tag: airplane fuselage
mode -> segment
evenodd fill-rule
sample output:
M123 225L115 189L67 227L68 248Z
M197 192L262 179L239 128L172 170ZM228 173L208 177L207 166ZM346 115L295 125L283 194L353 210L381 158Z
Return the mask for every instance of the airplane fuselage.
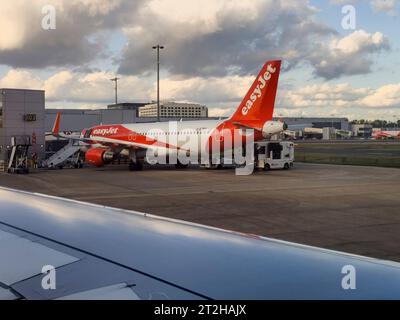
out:
M182 152L187 154L192 159L199 159L206 154L218 153L218 158L222 153L230 152L236 148L241 147L248 141L257 141L265 138L266 136L262 130L247 130L244 132L241 127L237 126L229 120L215 120L177 121L149 123L140 123L108 125L97 126L87 130L82 133L82 137L90 140L93 148L100 148L105 150L109 150L124 156L132 156L131 149L136 150L141 149L164 154L176 152ZM270 121L270 123L275 125L268 134L281 132L283 124L279 122ZM87 151L92 152L94 157L100 156L102 152L97 150L93 151ZM93 164L99 163L100 165L101 161L92 161Z
M272 121L281 63L280 60L266 61L252 85L232 116L224 120L173 121L167 122L119 124L111 125L99 125L83 131L79 140L86 144L90 145L90 148L84 147L86 152L85 157L88 163L98 166L111 162L118 156L125 156L130 158L133 164L139 164L138 169L146 156L146 160L149 152L155 154L167 154L183 152L192 159L203 158L204 153L211 158L219 158L222 152L226 153L240 149L246 144L270 137L274 134L284 131L288 127L281 121ZM59 124L60 116L58 113L53 131L55 135L59 133Z

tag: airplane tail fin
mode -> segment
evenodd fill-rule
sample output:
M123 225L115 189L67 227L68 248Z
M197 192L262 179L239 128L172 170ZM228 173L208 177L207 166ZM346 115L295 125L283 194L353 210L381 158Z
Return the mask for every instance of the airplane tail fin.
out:
M230 119L233 122L246 125L250 123L254 126L258 127L263 125L267 121L272 120L277 90L281 64L281 60L275 60L266 62L252 85L237 109Z
M60 121L60 112L58 112L52 129L52 133L54 136L58 136L59 135Z

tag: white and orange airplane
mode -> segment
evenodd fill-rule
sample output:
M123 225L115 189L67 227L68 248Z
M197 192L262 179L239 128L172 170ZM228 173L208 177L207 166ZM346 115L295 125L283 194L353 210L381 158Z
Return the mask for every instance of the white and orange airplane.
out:
M377 130L372 132L372 138L377 140L382 139L400 139L400 131L387 131Z
M280 60L266 62L238 108L230 118L223 120L209 120L170 122L140 123L107 125L101 125L83 130L81 136L77 139L91 146L85 150L85 160L90 164L100 167L111 162L119 156L127 157L131 160L129 170L141 170L148 151L153 151L153 155L169 155L174 152L185 152L192 159L199 158L204 152L212 155L214 150L233 149L234 144L230 147L224 141L226 133L230 133L233 140L237 136L236 132L245 129L247 136L248 131L252 132L252 140L257 141L270 137L287 129L287 125L281 121L272 121L281 64ZM53 134L57 136L60 118L58 114L54 127ZM176 164L180 166L185 165L178 160ZM240 139L242 144L245 138L244 134ZM217 142L218 147L214 149Z

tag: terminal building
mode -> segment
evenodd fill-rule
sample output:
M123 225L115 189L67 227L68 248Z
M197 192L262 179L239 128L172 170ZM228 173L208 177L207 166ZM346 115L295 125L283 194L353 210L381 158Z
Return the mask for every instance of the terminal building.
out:
M274 120L281 120L285 122L289 126L303 126L311 128L333 128L339 130L343 130L350 131L350 124L348 119L344 117L283 117L281 118L275 117Z
M158 107L157 103L154 103L139 107L139 117L157 117L160 113L160 117L165 118L208 118L208 109L206 106L198 104L183 103L171 102L161 102L160 106L159 114L158 112Z
M77 132L81 132L83 129L92 127L101 124L107 125L107 124L130 123L157 122L157 114L152 114L148 116L139 116L140 112L137 108L130 108L126 109L120 108L110 108L106 109L98 109L94 110L88 109L45 109L45 124L46 132L51 132L57 114L59 111L61 115L60 126L60 131ZM193 115L189 110L189 114L184 117L180 116L179 113L175 114L171 113L167 115L164 113L160 114L160 121L171 121L190 120L198 120L208 118L203 116Z
M137 118L139 115L139 108L152 103L147 102L133 102L135 103L127 102L123 102L125 103L120 103L108 105L107 108L107 109L116 110L135 110Z
M31 144L29 151L31 155L34 153L40 158L44 157L45 148L45 133L46 129L45 124L46 119L45 110L45 92L40 90L5 89L0 89L0 161L6 161L9 159L12 147L11 143L12 137L26 137L27 143Z
M137 111L136 109L99 109L95 110L89 109L45 109L45 124L46 132L51 132L58 112L61 114L60 125L60 131L75 132L81 132L83 129L92 127L97 125L104 124L131 123L138 122Z

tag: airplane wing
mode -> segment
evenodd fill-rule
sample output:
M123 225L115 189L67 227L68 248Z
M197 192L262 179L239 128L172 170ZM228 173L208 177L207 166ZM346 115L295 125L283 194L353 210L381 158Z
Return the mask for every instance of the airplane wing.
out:
M49 196L0 188L0 299L209 299L400 299L400 264L296 244L252 235L247 235L142 213L112 208ZM350 265L357 271L357 290L345 290L342 286L344 267ZM46 285L46 274L42 274L43 266L54 266L56 274L56 287L50 290Z
M109 137L103 136L99 136L81 137L81 135L65 135L60 132L60 124L61 114L59 111L56 116L54 124L51 133L48 135L58 138L58 137L76 142L81 142L87 145L94 144L101 144L104 146L115 147L117 146L134 148L139 149L151 149L155 150L159 148L171 148L182 149L170 145L142 135L136 134L131 139L127 141L122 139L114 139ZM185 148L181 150L187 151Z
M123 140L110 138L106 137L96 136L97 137L83 138L75 139L81 141L88 144L101 144L105 146L115 147L116 146L128 147L137 148L150 149L154 149L154 150L160 147L165 147L167 144L149 140L148 143L144 143L144 141L140 142L136 141L125 141Z
M256 126L247 125L243 123L236 122L232 122L235 126L241 129L249 129L257 131L262 132L262 128L254 127Z

